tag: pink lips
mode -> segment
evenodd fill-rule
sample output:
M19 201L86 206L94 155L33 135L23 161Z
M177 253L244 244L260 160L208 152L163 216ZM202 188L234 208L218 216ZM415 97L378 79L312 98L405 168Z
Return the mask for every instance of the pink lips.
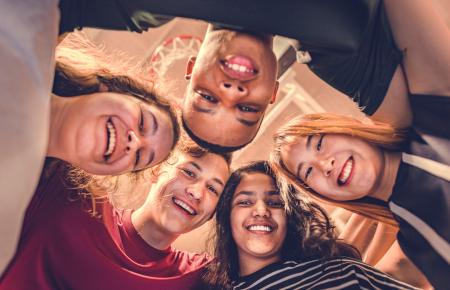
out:
M221 66L223 70L230 78L242 81L247 81L255 78L258 72L250 58L242 56L233 56L221 61Z

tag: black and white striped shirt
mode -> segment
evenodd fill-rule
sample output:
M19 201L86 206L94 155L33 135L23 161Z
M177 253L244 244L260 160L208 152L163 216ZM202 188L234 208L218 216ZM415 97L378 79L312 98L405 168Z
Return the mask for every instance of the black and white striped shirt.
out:
M238 281L233 281L233 289L256 289L260 290L267 289L275 289L279 290L284 289L381 289L418 289L396 280L384 273L362 262L344 257L339 257L326 260L312 260L304 262L287 261L274 263L248 276L240 277Z

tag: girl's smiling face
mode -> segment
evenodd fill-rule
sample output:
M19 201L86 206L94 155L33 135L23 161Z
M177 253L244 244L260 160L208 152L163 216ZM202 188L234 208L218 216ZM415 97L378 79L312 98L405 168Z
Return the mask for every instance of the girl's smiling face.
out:
M246 173L242 178L233 195L231 213L230 218L233 238L237 246L240 259L244 256L246 257L274 261L279 259L281 249L285 239L287 230L287 218L283 202L280 195L273 182L272 178L267 175L260 173Z
M298 137L298 142L286 147L282 149L281 154L282 161L290 172L294 176L320 195L331 199L340 201L357 199L374 193L381 180L384 167L384 159L383 152L380 148L365 141L359 138L341 134L320 134Z

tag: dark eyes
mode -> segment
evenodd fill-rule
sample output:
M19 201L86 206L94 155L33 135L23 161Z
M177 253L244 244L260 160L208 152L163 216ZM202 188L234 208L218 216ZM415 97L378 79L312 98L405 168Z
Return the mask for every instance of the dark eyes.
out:
M281 201L269 201L268 200L267 205L274 208L282 208L284 207L284 203Z
M144 131L144 119L143 112L142 108L140 108L140 112L139 125L139 129L141 133Z
M190 170L185 168L181 168L181 170L183 173L185 175L192 178L195 178L196 176L194 172Z
M210 95L202 93L198 93L203 99L211 103L216 103L218 102L216 98Z
M320 152L321 146L322 148L322 143L324 136L325 135L321 134L316 147L318 152L319 150Z
M243 105L239 105L238 108L239 110L243 112L246 112L255 113L260 111L256 108L248 106Z
M207 187L209 191L210 191L216 195L219 195L219 192L212 186L210 185Z
M318 141L316 146L316 150L319 151L322 149L322 145L324 136L324 134L321 134ZM311 174L313 170L313 168L312 167L308 167L305 174L305 180L304 178L305 182L306 182L308 178Z
M134 163L135 169L138 165L140 160L141 154L141 150L136 150L135 157L136 155L135 160L135 165Z
M267 206L273 208L284 208L284 204L282 201L276 200L269 200L265 202ZM240 200L236 202L237 205L243 207L247 207L253 205L253 202L250 200Z

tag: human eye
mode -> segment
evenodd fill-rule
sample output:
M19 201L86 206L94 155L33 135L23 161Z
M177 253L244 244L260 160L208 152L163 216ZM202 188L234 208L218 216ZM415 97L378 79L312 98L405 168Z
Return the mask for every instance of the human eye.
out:
M254 113L259 112L259 109L251 106L243 105L238 105L238 109L243 112L247 112Z
M284 202L280 200L269 200L267 203L268 206L275 208L283 208L284 206Z
M139 129L141 133L144 131L145 124L144 123L144 116L143 111L141 106L140 108L140 112L139 125Z
M135 162L134 167L136 168L138 165L140 160L141 154L141 150L136 150L135 157Z
M324 139L324 134L321 134L316 147L318 152L319 151L320 151L322 147L323 137Z
M239 206L242 207L247 207L251 205L251 201L249 200L239 200L235 203Z
M209 191L213 193L217 196L219 195L219 193L217 189L213 186L212 185L208 185L207 187Z
M308 178L311 174L313 170L313 169L312 167L308 167L307 171L306 169L305 178L305 182L306 182Z
M195 178L196 177L195 173L187 168L180 168L181 172L186 176L191 178Z
M203 99L207 101L207 102L214 103L214 104L218 102L218 100L213 96L209 94L201 92L197 92L201 97Z

